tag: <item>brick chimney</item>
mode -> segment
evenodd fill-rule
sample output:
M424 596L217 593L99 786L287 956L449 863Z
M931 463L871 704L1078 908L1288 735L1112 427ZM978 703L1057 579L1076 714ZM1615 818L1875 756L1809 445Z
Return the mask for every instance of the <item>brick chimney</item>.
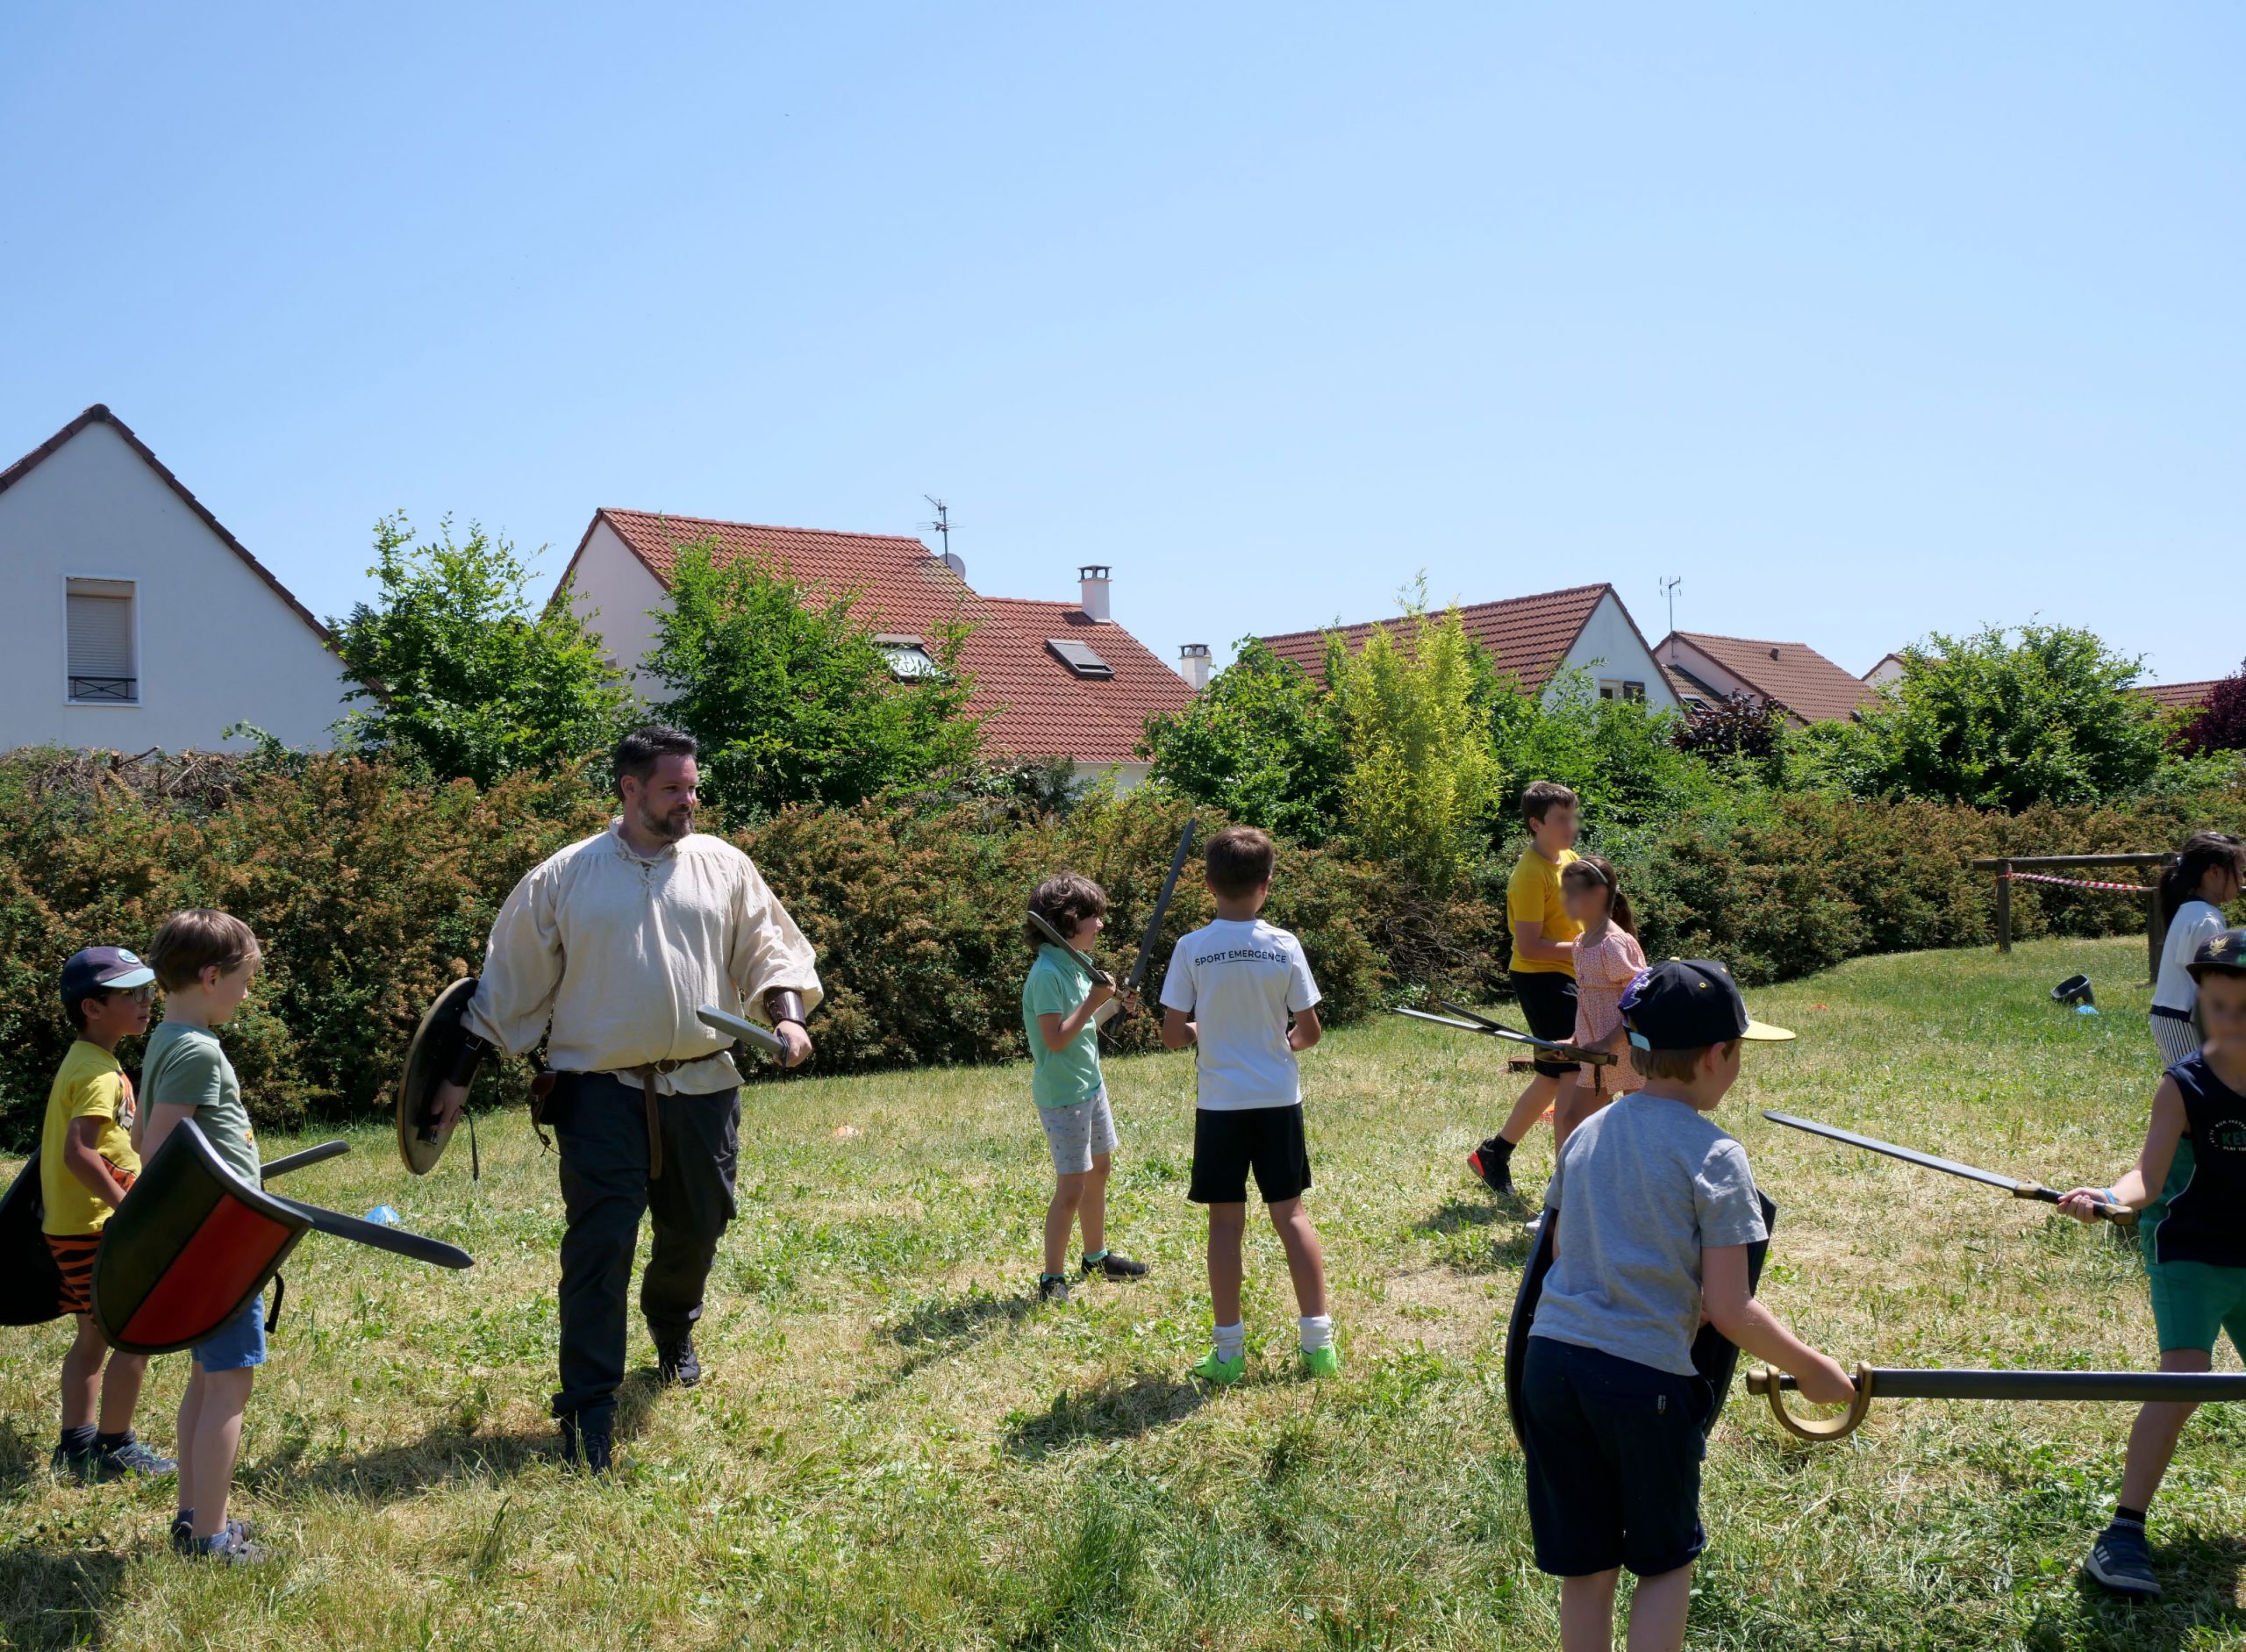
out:
M1080 608L1094 622L1110 621L1110 568L1105 565L1083 565L1079 569L1080 589Z
M1196 694L1205 690L1210 681L1212 662L1210 646L1205 643L1188 643L1181 647L1178 671Z

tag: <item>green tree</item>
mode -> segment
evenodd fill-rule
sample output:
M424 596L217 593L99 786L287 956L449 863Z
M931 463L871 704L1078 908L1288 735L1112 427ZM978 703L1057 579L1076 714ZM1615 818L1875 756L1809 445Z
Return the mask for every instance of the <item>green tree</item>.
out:
M658 613L657 638L641 669L671 690L655 712L694 734L702 747L703 790L737 823L758 819L795 804L849 805L891 787L919 786L975 762L980 748L981 719L969 710L972 684L958 665L966 628L954 626L925 640L933 668L904 678L871 627L857 618L855 595L826 597L747 555L719 561L710 543L682 548L672 572L669 609Z
M2164 733L2150 699L2125 692L2141 673L2141 660L2114 653L2087 629L2030 624L2012 631L1992 626L1963 638L1938 635L1903 652L1903 676L1863 717L1864 782L1881 796L1956 800L2014 812L2040 801L2076 804L2119 796L2142 787L2160 764Z
M1631 827L1668 819L1707 797L1719 782L1710 766L1677 747L1677 718L1634 700L1599 698L1587 672L1566 668L1540 693L1521 692L1501 678L1484 695L1489 737L1512 803L1530 783L1548 779L1570 786L1581 798L1585 823L1599 831ZM1501 835L1519 829L1510 807L1499 825Z
M345 740L361 749L418 762L440 779L470 778L482 787L518 770L543 772L609 745L627 713L632 697L563 592L542 606L530 594L532 574L510 542L471 522L466 540L455 543L447 517L433 541L423 542L401 512L379 520L375 534L376 597L329 624L354 700L370 703L336 726Z
M1234 661L1181 712L1149 719L1142 749L1151 761L1151 776L1184 796L1298 842L1320 846L1334 833L1340 820L1347 761L1343 737L1327 690L1307 673L1251 638L1240 641Z
M1457 886L1484 847L1500 777L1481 703L1487 673L1456 608L1434 619L1416 602L1407 604L1403 647L1386 626L1375 627L1354 655L1335 634L1327 640L1327 677L1348 763L1341 797L1342 829L1360 854L1393 865L1425 891L1445 895Z

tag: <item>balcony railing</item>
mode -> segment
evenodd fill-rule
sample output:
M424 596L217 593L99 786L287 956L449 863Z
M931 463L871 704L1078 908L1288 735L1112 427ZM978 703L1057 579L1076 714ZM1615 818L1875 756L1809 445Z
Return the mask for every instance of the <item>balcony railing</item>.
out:
M137 704L137 677L89 676L71 676L68 679L68 698L75 702L111 703Z

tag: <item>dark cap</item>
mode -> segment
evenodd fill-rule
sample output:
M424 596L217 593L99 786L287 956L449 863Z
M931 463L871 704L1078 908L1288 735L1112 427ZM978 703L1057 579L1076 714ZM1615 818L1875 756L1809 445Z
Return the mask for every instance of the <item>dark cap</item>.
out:
M2208 971L2222 974L2246 975L2246 928L2231 928L2215 934L2200 944L2186 969L2195 981L2202 981Z
M134 988L154 982L155 972L131 950L100 946L79 951L68 960L61 972L61 995L66 1005L75 1004L98 990Z
M1653 965L1640 973L1626 990L1619 1005L1633 1046L1651 1051L1697 1049L1737 1039L1783 1041L1794 1039L1794 1033L1753 1020L1749 1014L1740 990L1724 966L1710 960L1670 960Z

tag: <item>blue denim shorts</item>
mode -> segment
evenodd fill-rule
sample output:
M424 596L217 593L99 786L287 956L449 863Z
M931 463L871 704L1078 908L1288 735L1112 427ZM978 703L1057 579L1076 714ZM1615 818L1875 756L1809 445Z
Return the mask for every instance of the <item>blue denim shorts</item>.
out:
M267 1362L263 1293L253 1297L238 1314L204 1342L195 1345L192 1351L194 1363L205 1371L217 1372L255 1368Z

